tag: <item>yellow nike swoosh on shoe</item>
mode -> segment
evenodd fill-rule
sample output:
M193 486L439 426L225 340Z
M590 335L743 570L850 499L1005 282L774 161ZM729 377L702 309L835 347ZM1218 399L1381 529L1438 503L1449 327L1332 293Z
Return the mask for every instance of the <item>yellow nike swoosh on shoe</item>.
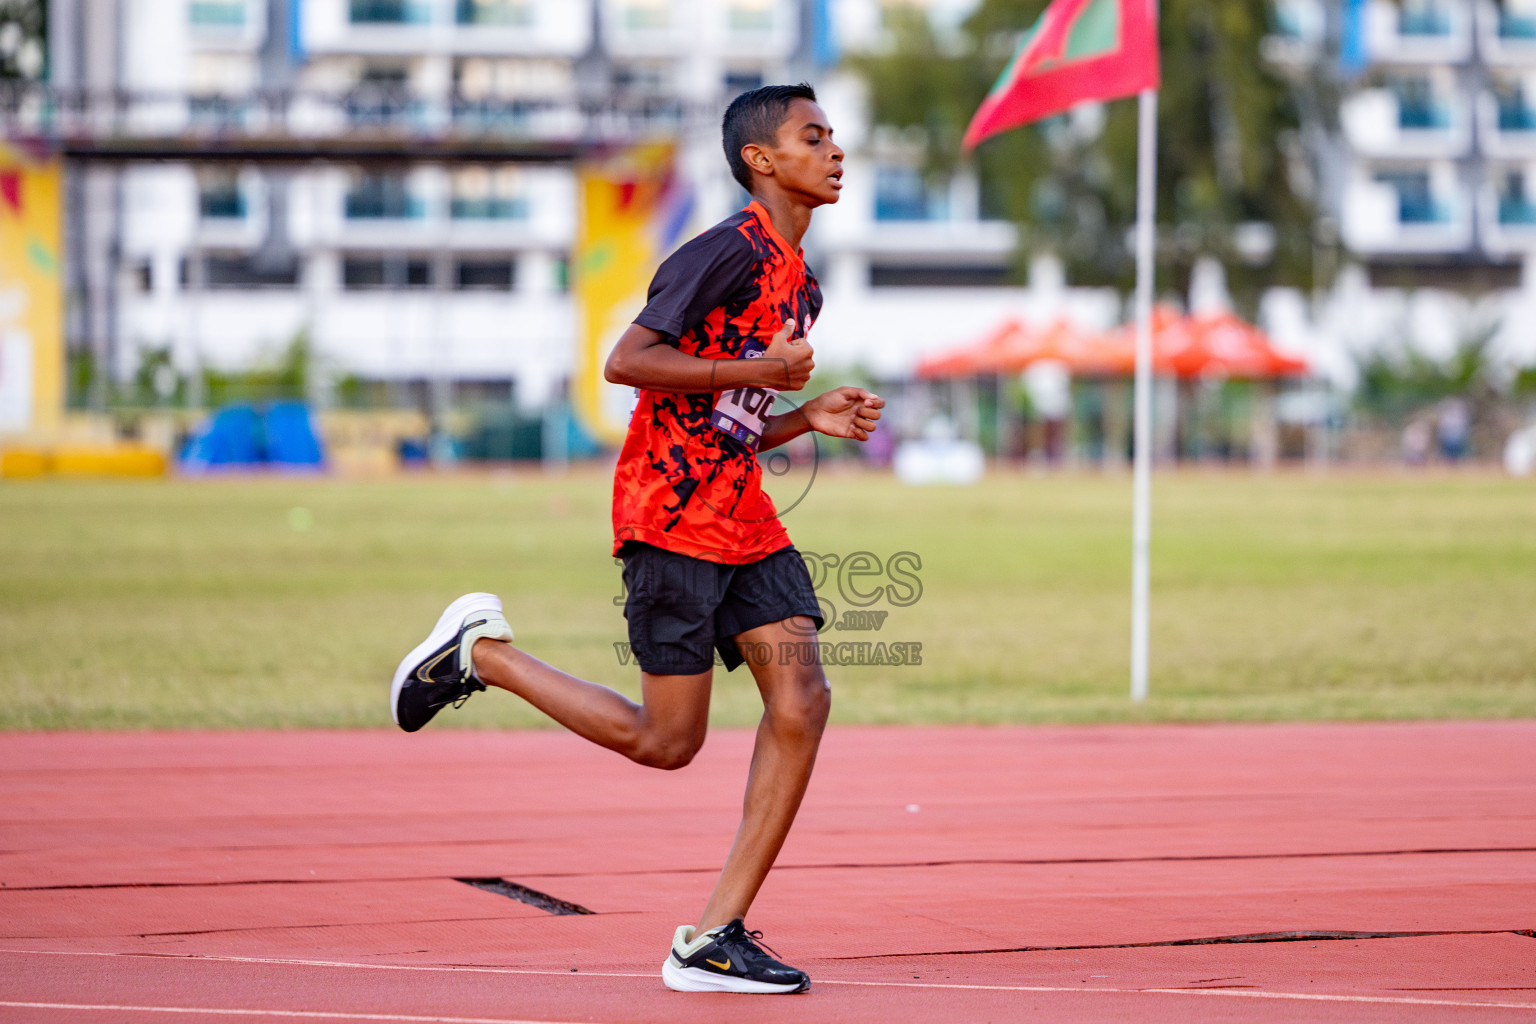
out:
M727 970L731 969L731 962L728 960L724 962L718 962L706 958L705 962L722 970Z
M433 681L430 674L446 657L453 653L454 649L449 648L430 661L418 667L417 674L418 681L429 683Z

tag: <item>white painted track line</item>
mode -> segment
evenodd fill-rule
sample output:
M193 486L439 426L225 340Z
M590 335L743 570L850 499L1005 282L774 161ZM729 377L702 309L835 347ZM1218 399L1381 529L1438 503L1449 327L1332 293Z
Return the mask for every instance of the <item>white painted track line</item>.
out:
M1490 1008L1536 1011L1536 1003L1438 999L1404 996L1326 994L1224 989L1078 987L897 981L842 980L814 977L813 986L847 986L929 990L964 990L1033 993L1082 993L1128 995L1166 995L1384 1005ZM394 965L283 958L123 953L88 951L0 949L0 953L45 956L141 957L165 960L220 962L364 970L542 976L572 978L623 978L659 980L659 972L582 972L459 965ZM366 1020L440 1022L444 1024L558 1024L550 1021L518 1021L496 1018L423 1017L306 1011L270 1011L249 1009L139 1008L60 1004L37 1004L0 1001L0 1006L53 1007L75 1009L140 1009L150 1012L290 1016Z
M563 1022L520 1019L414 1015L215 1007L176 1007L162 1006L6 1001L0 1000L0 1007L35 1009L53 1009L69 1011L93 1011L223 1016L243 1016L310 1019L409 1022L413 1024L567 1024Z

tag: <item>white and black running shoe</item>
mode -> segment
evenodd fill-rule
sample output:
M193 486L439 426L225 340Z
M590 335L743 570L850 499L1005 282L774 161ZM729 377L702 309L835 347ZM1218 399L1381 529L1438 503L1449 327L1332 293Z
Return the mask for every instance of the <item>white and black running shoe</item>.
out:
M390 695L393 720L407 732L418 731L444 706L460 706L474 692L487 689L473 671L471 655L474 644L480 637L510 642L514 636L503 615L501 601L495 594L471 593L460 597L448 606L427 638L406 656L394 673Z
M693 926L682 926L675 932L671 951L662 968L663 979L668 988L678 991L783 994L805 992L810 986L809 975L776 959L758 945L763 933L746 930L741 918L695 937Z

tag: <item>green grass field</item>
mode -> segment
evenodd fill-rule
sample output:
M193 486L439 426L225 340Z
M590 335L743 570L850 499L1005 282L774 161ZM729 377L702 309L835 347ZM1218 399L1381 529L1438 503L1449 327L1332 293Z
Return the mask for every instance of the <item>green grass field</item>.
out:
M830 630L822 640L921 643L922 665L832 668L836 719L845 722L1045 722L1536 716L1536 486L1489 475L1439 476L1160 475L1155 484L1151 700L1139 707L1128 701L1130 484L1128 477L999 475L971 489L906 489L885 475L824 473L785 521L801 550L840 557L864 550L882 565L897 551L920 557L920 598L903 606L881 598L869 610L888 612L879 631ZM636 693L636 670L621 665L613 643L625 639L619 570L608 554L608 477L597 470L552 478L529 472L365 482L266 479L148 482L11 482L0 486L0 729L389 726L386 687L396 661L422 637L447 601L468 589L499 591L524 648L572 671ZM543 720L506 693L488 693L439 720L457 726L532 726ZM717 675L713 720L736 726L756 721L758 700L746 671ZM899 603L913 596L910 580L855 578L861 593L889 582ZM849 608L833 579L820 590L843 611Z

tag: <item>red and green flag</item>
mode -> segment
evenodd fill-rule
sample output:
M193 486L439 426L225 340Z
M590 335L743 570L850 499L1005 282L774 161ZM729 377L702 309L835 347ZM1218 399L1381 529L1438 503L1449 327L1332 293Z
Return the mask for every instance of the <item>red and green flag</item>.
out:
M1126 97L1159 86L1160 72L1156 25L1155 0L1054 0L1024 37L1019 48L971 120L962 145L968 151L991 135L1063 112L1077 103Z

